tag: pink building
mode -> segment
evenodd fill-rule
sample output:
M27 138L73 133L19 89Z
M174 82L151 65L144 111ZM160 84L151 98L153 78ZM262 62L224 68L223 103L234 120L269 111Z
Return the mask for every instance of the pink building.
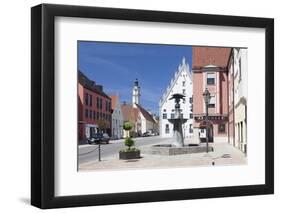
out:
M203 93L206 87L211 94L210 102L208 108L210 124L208 134L208 142L228 142L228 130L229 132L228 116L229 110L228 97L228 67L231 50L231 48L202 47L192 47L192 60L193 82L193 113L194 121L193 125L194 131L194 136L200 139L200 142L206 142L206 123L204 122L206 113L205 104L203 97Z
M78 133L79 131L78 137L79 143L86 143L88 138L92 138L95 133L99 132L108 133L109 137L111 134L111 116L112 112L111 107L111 99L108 95L104 93L102 85L98 85L93 81L87 78L83 73L79 71L78 76L78 120L79 118L78 127Z

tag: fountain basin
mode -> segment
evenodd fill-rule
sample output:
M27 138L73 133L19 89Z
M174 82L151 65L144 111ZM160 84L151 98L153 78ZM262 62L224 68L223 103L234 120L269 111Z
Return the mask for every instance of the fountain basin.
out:
M169 122L173 124L181 124L181 125L185 123L187 123L185 122L189 119L176 118L172 118L174 119L168 119Z
M177 147L172 144L157 144L143 149L142 152L146 154L165 155L177 155L186 154L199 153L203 153L207 151L206 144L200 144L196 146L192 145L194 146L185 145L182 147ZM214 150L212 146L209 146L209 152L213 152Z

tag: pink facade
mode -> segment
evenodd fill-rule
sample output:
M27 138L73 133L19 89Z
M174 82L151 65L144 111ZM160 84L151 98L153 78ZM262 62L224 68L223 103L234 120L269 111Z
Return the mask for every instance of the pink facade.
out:
M92 137L94 133L99 132L105 132L111 135L111 112L112 114L111 105L111 98L104 93L101 86L96 86L94 82L86 79L81 78L86 76L79 77L78 88L78 129L79 135L78 133L79 139L78 137L79 142L84 141L88 138Z
M205 132L206 124L204 121L206 113L206 106L202 94L207 87L211 95L211 99L208 108L208 117L210 122L208 134L208 142L219 142L228 141L228 132L229 128L228 123L228 115L229 111L228 96L228 63L231 50L230 48L195 47L191 50L193 51L193 110L194 124L193 124L195 136L200 138L201 143L207 140L200 135Z

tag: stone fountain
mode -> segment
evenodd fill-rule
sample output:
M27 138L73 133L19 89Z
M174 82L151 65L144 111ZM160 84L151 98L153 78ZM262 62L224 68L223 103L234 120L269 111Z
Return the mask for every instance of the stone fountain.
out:
M187 119L183 119L180 112L180 100L184 100L185 96L181 94L177 93L178 94L173 94L172 97L168 100L175 100L175 114L174 118L172 118L168 119L169 122L173 124L173 128L175 140L172 144L176 147L184 147L184 140L182 130L182 126L185 122L186 124Z
M184 142L182 127L184 123L186 123L187 119L185 119L181 116L180 105L180 100L184 100L185 96L183 94L175 93L177 94L173 94L170 100L175 100L175 114L174 118L172 118L168 119L169 122L173 124L174 137L169 144L162 144L162 143L150 146L141 147L142 153L150 154L163 155L178 155L182 154L199 153L206 152L206 146L201 144L196 145L196 146L185 145ZM209 151L213 151L213 147L210 146L208 149Z

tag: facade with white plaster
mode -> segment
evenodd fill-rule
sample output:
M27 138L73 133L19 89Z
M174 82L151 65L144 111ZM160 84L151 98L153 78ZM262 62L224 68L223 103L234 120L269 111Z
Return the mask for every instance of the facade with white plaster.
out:
M169 100L173 94L178 93L185 95L185 100L181 100L180 103L181 117L188 120L183 126L183 134L184 138L188 138L193 136L193 116L192 112L193 102L193 92L192 75L189 66L186 62L185 58L183 58L182 61L170 82L169 86L168 86L159 102L159 126L160 136L165 137L173 137L173 125L167 120L174 117L175 104L174 100Z
M113 139L119 139L123 137L123 125L124 121L122 112L121 107L118 96L111 96L112 102L112 133L111 135Z
M235 48L233 49L234 63L234 109L235 131L235 141L234 146L236 147L245 153L247 152L247 79L247 73L248 75L247 66L247 49L239 48Z

